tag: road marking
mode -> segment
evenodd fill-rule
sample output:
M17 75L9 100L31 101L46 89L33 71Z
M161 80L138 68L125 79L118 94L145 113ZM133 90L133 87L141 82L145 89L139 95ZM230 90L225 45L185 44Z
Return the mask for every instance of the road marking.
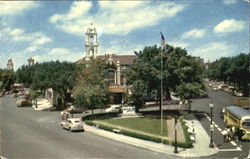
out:
M241 149L237 147L236 149L219 149L217 150L221 152L234 151L243 151Z
M218 149L220 152L220 150L225 151L242 151L240 147L235 148L237 149ZM213 122L215 121L212 122L214 125L223 136L222 132L222 129L216 124ZM238 145L234 142L236 141L230 141L230 142L233 146L237 146ZM204 113L204 114L209 121L211 121L211 119L208 115Z
M237 146L237 145L234 141L230 141L231 144L235 146Z

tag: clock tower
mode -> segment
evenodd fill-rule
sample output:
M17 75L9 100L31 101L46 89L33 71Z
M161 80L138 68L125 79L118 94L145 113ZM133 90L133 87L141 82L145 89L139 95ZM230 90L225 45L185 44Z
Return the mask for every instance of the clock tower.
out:
M91 57L94 58L97 56L98 52L98 48L99 44L98 42L97 31L95 27L94 27L92 23L91 23L89 27L88 27L86 32L85 35L85 42L86 54L86 58L85 56L86 61L90 61L89 60Z

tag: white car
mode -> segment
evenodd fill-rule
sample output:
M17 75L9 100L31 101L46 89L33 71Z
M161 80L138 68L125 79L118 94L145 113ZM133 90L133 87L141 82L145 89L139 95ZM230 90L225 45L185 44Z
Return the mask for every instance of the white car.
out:
M73 131L84 131L83 125L80 119L78 118L69 118L67 119L62 121L61 123L61 127L65 129L67 129L72 132Z
M105 112L117 112L121 111L121 106L119 105L111 105L110 107L105 110Z

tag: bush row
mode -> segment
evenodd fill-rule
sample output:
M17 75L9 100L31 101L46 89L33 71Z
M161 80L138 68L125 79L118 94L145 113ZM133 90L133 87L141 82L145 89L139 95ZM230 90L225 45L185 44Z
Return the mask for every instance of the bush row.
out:
M95 114L91 115L93 114L87 115L83 117L82 118L83 122L85 120L99 120L111 118L117 117L119 113L115 112L111 112L107 113L103 113Z
M193 147L193 143L190 137L190 133L188 131L188 127L183 119L180 119L180 120L184 134L185 140L187 142L183 143L179 143L180 145L180 147L189 148Z

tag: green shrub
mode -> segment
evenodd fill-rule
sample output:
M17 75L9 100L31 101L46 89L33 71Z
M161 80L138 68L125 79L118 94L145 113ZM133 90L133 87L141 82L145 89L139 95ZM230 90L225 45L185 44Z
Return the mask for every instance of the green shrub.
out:
M85 122L87 125L94 126L96 125L93 121L87 120L85 120Z
M187 142L183 143L178 143L177 141L177 145L181 147L188 148L189 148L193 147L193 143L190 137L190 133L188 131L188 126L186 126L185 121L182 119L180 120L184 134L185 140Z
M120 133L124 135L133 137L141 139L155 142L160 143L162 142L162 139L157 137L150 136L138 133L125 130L121 130L121 132Z
M32 103L28 101L22 101L20 107L31 107L32 105Z
M110 112L108 113L102 113L90 115L87 115L83 117L82 118L83 122L85 120L98 120L112 118L117 117L119 113L115 112Z

